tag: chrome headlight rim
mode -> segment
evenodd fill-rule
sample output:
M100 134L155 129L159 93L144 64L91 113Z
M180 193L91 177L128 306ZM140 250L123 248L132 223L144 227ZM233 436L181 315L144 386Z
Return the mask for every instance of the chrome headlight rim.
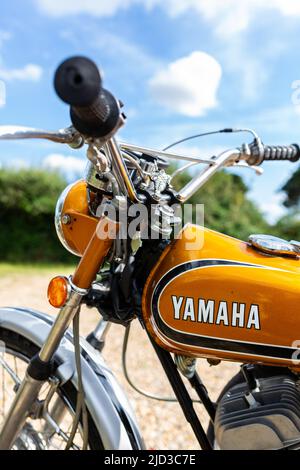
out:
M72 254L78 257L80 257L80 255L69 246L64 235L62 219L63 211L65 200L69 192L78 182L79 181L75 181L67 186L63 191L59 197L56 204L54 221L55 225L56 232L59 240L65 249Z

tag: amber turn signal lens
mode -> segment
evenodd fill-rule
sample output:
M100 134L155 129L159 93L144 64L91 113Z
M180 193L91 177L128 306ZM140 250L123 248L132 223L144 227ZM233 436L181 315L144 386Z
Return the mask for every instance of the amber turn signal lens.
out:
M53 307L58 308L62 307L68 299L69 295L69 283L67 278L62 276L57 276L52 279L49 284L47 294L49 302Z

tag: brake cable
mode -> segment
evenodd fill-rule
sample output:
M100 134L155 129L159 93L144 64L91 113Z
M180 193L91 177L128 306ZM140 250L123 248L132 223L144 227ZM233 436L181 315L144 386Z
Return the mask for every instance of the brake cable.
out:
M221 133L235 133L244 132L249 133L253 136L256 141L260 138L257 133L251 129L245 128L226 128L218 130L211 131L190 136L179 140L169 145L162 150L166 151L175 146L187 141L198 138L206 136L213 135ZM171 176L171 180L172 180L181 173L186 170L193 166L201 164L198 162L192 162L187 164L182 167L177 168Z
M73 335L75 354L75 358L76 368L78 380L78 387L76 407L75 414L73 421L72 427L68 441L66 445L65 450L69 450L73 444L73 440L78 429L79 423L82 415L82 437L83 441L82 450L86 450L88 446L88 417L86 405L85 400L85 396L83 383L82 379L81 356L79 325L80 313L80 307L73 320Z
M129 336L131 324L126 326L123 340L122 353L122 368L125 378L130 386L138 393L143 396L149 399L154 399L152 400L167 402L172 403L176 403L178 402L177 398L173 397L166 397L155 395L143 390L138 388L133 382L128 372L127 363L127 352L128 348ZM202 401L198 399L192 399L192 403L202 403Z
M175 146L181 143L194 139L206 136L222 133L235 133L244 132L249 133L253 135L254 139L259 139L259 137L257 133L253 130L248 128L226 128L218 130L212 131L211 131L194 135L181 139L169 145L162 150L166 151Z

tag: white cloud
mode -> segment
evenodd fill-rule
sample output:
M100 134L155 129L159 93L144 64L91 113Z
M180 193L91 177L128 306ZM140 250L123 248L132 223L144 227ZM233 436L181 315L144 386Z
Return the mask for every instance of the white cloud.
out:
M238 2L235 0L226 0L226 2L222 0L184 0L169 0L163 1L157 0L156 3L164 7L171 16L177 16L188 11L193 11L199 14L208 22L212 23L217 34L221 36L229 36L233 34L238 33L247 28L253 12L257 7L259 0L245 0Z
M38 65L34 64L28 64L21 68L12 69L4 67L0 67L0 79L5 81L18 80L34 81L35 82L39 81L41 77L43 72L42 68Z
M259 99L272 72L271 66L265 66L274 54L279 56L284 46L282 36L278 42L273 37L267 38L263 48L253 51L253 44L247 47L248 38L243 34L255 20L271 13L277 13L282 22L287 16L289 26L292 19L300 16L300 2L293 0L270 0L266 2L258 0L153 0L35 0L41 11L49 15L56 16L86 14L99 17L105 17L112 16L123 10L127 10L136 5L143 6L147 11L156 8L160 9L171 18L178 17L188 13L194 15L193 18L199 17L207 23L212 31L221 39L219 54L228 72L236 77L238 91L245 102L252 102ZM139 46L126 43L125 38L121 37L121 42L113 36L105 35L102 29L98 46L110 52L110 54L132 58L134 64L140 63L148 75L153 73L153 69L157 68L154 62Z
M211 56L203 52L196 51L187 56L179 59L167 65L165 69L158 71L149 82L150 89L155 100L160 104L171 110L187 116L194 117L204 115L210 109L216 107L217 103L216 95L218 88L222 72L220 64Z
M190 10L197 12L208 22L212 24L216 34L224 38L232 36L247 29L249 25L255 18L258 14L262 14L263 10L267 12L271 10L276 11L285 16L300 16L300 2L293 0L269 0L267 3L260 0L244 0L240 1L234 0L179 0L151 0L151 3L163 6L170 15L177 16Z
M5 82L14 80L27 81L32 81L36 82L40 80L43 72L42 67L38 65L29 63L23 67L19 68L8 68L5 64L3 60L2 55L0 55L0 82L1 80L0 89L0 107L5 106L5 87L3 81ZM0 49L2 49L4 43L12 38L12 33L8 31L0 29Z
M60 154L53 153L55 154L51 154L44 158L43 163L43 167L47 168L51 170L57 171L61 173L69 179L69 180L83 175L87 163L85 159L82 159L71 156L67 156Z
M300 2L293 0L269 0L267 3L260 0L241 0L243 1L232 0L134 0L36 0L38 7L45 13L52 16L58 16L82 14L87 14L102 17L112 16L122 9L124 10L136 5L142 5L147 9L151 9L155 7L163 8L168 15L172 17L178 16L190 11L200 14L205 20L213 25L216 33L222 37L231 36L246 29L255 16L265 10L272 10L277 11L284 16L300 16Z
M283 15L290 16L299 16L300 14L300 3L294 0L272 0L269 2L270 6L273 6L279 10Z
M120 9L126 9L135 3L140 3L140 0L68 0L36 0L36 2L42 11L52 16L74 15L84 13L96 16L112 16Z

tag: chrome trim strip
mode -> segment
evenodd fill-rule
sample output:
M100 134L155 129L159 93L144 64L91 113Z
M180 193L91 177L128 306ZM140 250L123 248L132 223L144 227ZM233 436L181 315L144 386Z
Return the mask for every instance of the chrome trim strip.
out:
M80 296L84 296L88 293L89 289L85 289L77 287L73 282L72 280L72 276L69 276L68 279L69 284L71 288L71 290Z

